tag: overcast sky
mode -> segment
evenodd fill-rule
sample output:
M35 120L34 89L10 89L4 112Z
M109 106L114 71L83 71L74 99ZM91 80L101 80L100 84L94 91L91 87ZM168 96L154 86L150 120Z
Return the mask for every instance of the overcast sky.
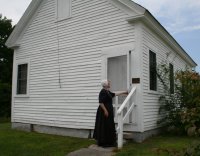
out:
M143 6L151 12L154 16L170 33L187 52L195 61L199 66L200 64L200 0L136 0L134 1ZM13 20L13 24L16 24L24 12L31 0L0 0L0 13L7 17L8 19L12 19ZM200 72L200 67L197 67L197 71Z

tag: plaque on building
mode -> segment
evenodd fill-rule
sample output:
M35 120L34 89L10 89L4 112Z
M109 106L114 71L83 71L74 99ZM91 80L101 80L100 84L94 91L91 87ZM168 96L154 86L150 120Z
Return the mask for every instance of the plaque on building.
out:
M132 78L132 84L139 84L140 82L140 78Z

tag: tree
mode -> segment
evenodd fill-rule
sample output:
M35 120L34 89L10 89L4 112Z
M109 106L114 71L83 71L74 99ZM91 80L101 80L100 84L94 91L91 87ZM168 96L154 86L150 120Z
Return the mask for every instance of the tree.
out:
M12 77L12 73L13 55L13 50L6 47L5 43L11 33L13 29L11 22L13 22L5 17L2 17L1 13L0 15L0 117L8 117L10 116L11 100L11 91Z

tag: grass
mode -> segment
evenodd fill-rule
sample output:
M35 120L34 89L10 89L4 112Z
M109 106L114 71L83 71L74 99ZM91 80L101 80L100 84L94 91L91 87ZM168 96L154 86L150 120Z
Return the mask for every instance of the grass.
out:
M69 153L73 151L84 147L88 147L89 145L94 143L94 141L93 140L83 139L68 137L59 136L44 134L32 133L13 130L10 127L10 123L0 123L0 156L64 156Z
M0 156L64 156L73 151L77 150L81 148L87 147L92 144L94 144L93 140L68 137L59 136L44 134L42 134L31 132L32 133L13 130L10 127L10 123L0 123ZM172 151L182 150L182 149L187 147L194 142L200 142L200 138L181 136L172 136L162 135L160 136L153 137L149 139L142 143L138 143L130 142L126 144L122 150L117 151L117 156L169 156L165 150Z
M164 135L162 136L156 136L151 138L147 140L142 143L129 143L124 146L124 148L117 153L117 156L169 156L169 153L174 156L176 154L171 154L182 150L188 147L194 143L200 143L200 138L196 137L178 136L170 136Z

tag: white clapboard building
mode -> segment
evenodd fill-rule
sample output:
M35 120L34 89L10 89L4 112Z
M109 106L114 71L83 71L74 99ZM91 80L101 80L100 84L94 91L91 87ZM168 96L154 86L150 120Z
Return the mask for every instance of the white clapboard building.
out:
M118 97L114 100L116 127L118 134L120 134L124 131L129 132L135 140L140 141L157 132L158 127L157 123L159 116L158 112L159 106L158 100L162 89L161 84L156 76L155 67L163 62L167 63L172 71L188 68L195 68L197 65L192 59L176 41L165 29L151 14L148 10L130 0L32 0L32 1L12 33L6 43L7 46L14 49L12 103L12 126L15 128L46 133L88 138L92 136L98 104L98 95L101 88L100 83L102 79L109 79L112 83L112 90L124 90L128 89L130 93L128 97ZM121 135L117 135L120 140Z

